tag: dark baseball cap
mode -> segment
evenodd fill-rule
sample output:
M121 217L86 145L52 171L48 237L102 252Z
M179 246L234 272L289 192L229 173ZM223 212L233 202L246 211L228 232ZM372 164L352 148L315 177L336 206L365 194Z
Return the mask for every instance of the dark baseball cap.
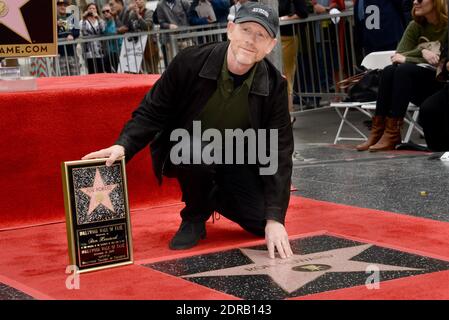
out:
M255 2L248 2L243 4L238 11L234 20L234 23L253 22L259 23L261 25L266 29L272 38L275 38L278 29L279 23L279 18L277 14L271 7L261 3Z
M68 6L69 4L67 0L57 0L57 5L64 5Z

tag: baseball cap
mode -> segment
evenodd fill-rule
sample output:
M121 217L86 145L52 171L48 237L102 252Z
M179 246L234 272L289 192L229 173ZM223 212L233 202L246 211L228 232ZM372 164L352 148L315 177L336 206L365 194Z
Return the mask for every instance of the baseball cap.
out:
M278 29L279 23L279 18L276 12L269 6L256 2L248 2L243 4L238 11L234 20L234 23L253 22L259 23L261 25L266 29L272 38L275 38Z
M67 0L57 0L57 5L63 5L63 4L68 6L69 4Z

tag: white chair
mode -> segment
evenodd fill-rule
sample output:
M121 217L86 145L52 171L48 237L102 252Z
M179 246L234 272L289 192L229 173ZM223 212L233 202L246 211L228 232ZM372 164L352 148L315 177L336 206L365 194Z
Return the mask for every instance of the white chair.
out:
M340 116L341 121L334 140L334 144L336 144L340 141L345 140L362 141L367 140L367 136L363 133L352 123L346 118L350 109L355 109L361 112L371 119L376 106L376 101L372 101L370 102L339 102L331 103L330 106L335 108L336 112ZM382 69L391 64L391 60L390 58L396 51L380 51L378 52L373 52L367 55L363 60L361 65L369 70ZM409 142L413 130L417 130L421 134L423 134L421 127L416 123L419 115L419 107L411 103L410 103L407 110L408 110L407 114L404 120L409 125L403 142ZM361 137L342 137L341 132L345 124L352 128Z

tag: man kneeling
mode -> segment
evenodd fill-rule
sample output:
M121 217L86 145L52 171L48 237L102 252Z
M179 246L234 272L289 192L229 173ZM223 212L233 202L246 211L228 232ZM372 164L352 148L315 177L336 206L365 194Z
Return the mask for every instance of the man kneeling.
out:
M251 2L242 6L233 22L229 22L227 29L228 41L187 48L179 53L147 94L126 125L114 145L108 148L88 154L82 159L108 158L107 165L124 156L129 160L139 151L150 143L154 171L161 184L163 175L177 178L181 186L182 198L186 205L181 212L182 222L179 229L170 242L170 249L186 249L197 245L200 239L206 236L205 222L215 210L238 224L247 231L265 237L270 258L274 258L276 250L283 259L292 255L287 233L284 226L286 211L289 204L292 167L293 138L289 115L286 81L271 63L264 57L275 47L279 18L269 6ZM225 135L230 129L245 135L252 130L256 139L235 139L245 144L245 163L239 162L241 146L237 145L212 148L202 138L210 141L213 132ZM276 156L274 169L262 156L261 148ZM173 132L183 132L181 141L173 141ZM196 120L201 124L200 134L194 132ZM210 156L208 161L204 161L205 154Z

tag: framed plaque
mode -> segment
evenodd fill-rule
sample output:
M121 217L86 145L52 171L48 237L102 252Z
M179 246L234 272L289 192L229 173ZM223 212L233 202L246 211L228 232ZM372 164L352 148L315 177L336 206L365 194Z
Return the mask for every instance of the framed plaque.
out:
M95 159L93 160L71 161L62 163L62 174L68 243L69 249L70 263L77 266L79 273L126 265L133 263L131 228L126 180L125 159L115 161L111 167L106 166L106 159Z

